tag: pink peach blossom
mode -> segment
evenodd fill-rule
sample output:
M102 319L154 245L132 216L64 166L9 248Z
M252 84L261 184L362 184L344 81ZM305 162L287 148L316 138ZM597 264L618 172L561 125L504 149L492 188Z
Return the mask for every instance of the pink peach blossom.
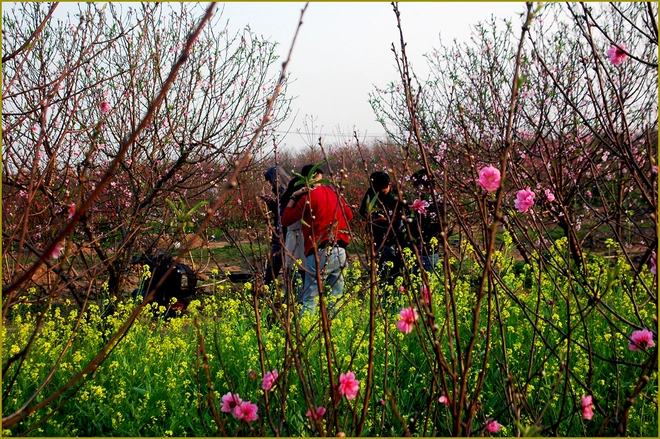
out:
M238 406L244 401L240 398L238 394L233 394L229 392L222 396L222 404L221 411L227 413L233 413L234 409Z
M68 219L70 219L74 216L76 211L76 207L75 203L72 203L69 208L68 215Z
M657 275L657 256L655 252L652 253L651 262L651 266L650 270L652 274Z
M308 410L306 414L306 416L313 420L318 421L322 420L323 417L327 410L323 407L319 407L314 411Z
M479 175L478 184L486 190L486 191L491 192L495 191L499 188L501 181L501 175L499 170L491 165L483 168L479 171Z
M491 433L495 433L499 431L501 427L501 426L497 420L489 420L491 419L487 420L485 425L487 430Z
M441 395L438 401L443 404L447 406L449 405L449 401L446 395Z
M611 46L606 52L606 54L609 58L612 65L619 66L628 58L627 52L627 48L625 44L622 43L617 45L613 44Z
M242 402L234 408L233 415L238 419L246 422L250 422L258 419L257 410L258 412L258 406L248 401L244 401L246 402Z
M400 313L401 320L397 321L396 325L399 330L405 334L409 334L413 330L414 326L414 322L418 320L418 314L417 310L412 307L407 308L403 308Z
M528 188L517 191L516 198L514 205L517 210L521 213L526 213L529 209L534 203L535 193Z
M545 193L547 201L549 202L553 202L555 200L555 196L554 195L550 190L551 189L545 189Z
M416 199L411 206L412 209L422 214L426 214L427 213L426 209L428 208L429 204L427 201Z
M429 304L431 303L431 293L430 289L426 285L422 285L420 291L423 296L424 300Z
M359 381L355 379L355 374L351 371L340 375L339 393L346 396L348 400L354 399L356 397L359 390Z
M111 107L108 101L104 100L100 103L100 109L102 114L106 114L110 112L111 108Z
M61 244L57 244L50 254L51 259L55 259L59 258L63 250L63 248Z
M278 372L275 368L275 370L268 372L264 375L262 383L262 387L265 391L269 391L272 387L274 383L278 376Z
M584 396L583 394L581 401L581 406L583 410L583 415L584 419L588 420L592 419L594 413L593 412L593 408L595 407L592 401L592 396L590 395Z
M629 342L629 349L635 351L640 350L641 348L654 347L653 335L652 331L646 329L642 329L644 330L633 331Z

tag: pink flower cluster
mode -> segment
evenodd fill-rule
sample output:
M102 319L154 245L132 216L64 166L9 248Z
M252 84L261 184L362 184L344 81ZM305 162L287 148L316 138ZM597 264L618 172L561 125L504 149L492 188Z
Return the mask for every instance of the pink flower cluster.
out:
M412 307L407 308L403 308L400 313L401 320L397 321L396 325L399 330L405 334L409 334L413 330L414 326L414 322L418 321L418 312Z
M426 214L429 204L427 201L416 199L411 206L412 209L422 214Z
M222 403L221 412L230 413L236 418L246 422L250 422L258 419L257 413L258 409L257 405L247 401L242 401L238 394L233 394L229 392L222 397Z
M108 101L107 100L103 100L100 104L100 109L102 114L106 114L110 112L111 108L111 107Z
M499 170L491 165L479 170L479 178L477 183L487 191L492 192L496 191L499 187L501 182L501 175Z
M555 195L552 193L550 189L545 189L545 193L547 201L549 202L553 202L555 199Z
M613 44L611 46L606 52L606 54L609 58L611 64L616 66L620 66L628 57L626 52L627 48L625 44L622 43L617 45Z
M319 407L314 411L308 410L306 414L311 420L318 421L322 420L323 417L327 410L323 407Z
M275 381L278 377L278 372L275 368L275 370L266 373L263 378L262 382L262 386L263 390L267 391L271 390Z
M534 204L535 193L528 188L517 191L516 198L514 205L517 210L521 213L526 213Z
M340 379L339 390L338 388L340 394L345 395L348 400L354 399L356 397L359 390L359 381L355 379L355 374L350 371L349 372L340 374Z
M501 428L501 426L497 420L494 420L488 419L485 424L486 428L490 433L494 433L498 432Z
M494 192L500 187L501 181L501 174L499 170L491 165L482 168L479 173L478 185L482 187L489 192ZM516 199L514 203L515 208L521 213L525 213L534 205L535 193L530 188L519 190L516 194ZM548 189L546 189L545 194L548 201L551 202L555 200L554 194Z
M583 415L584 419L588 420L592 419L593 415L594 415L593 411L594 405L592 401L592 397L593 396L590 395L586 396L582 396L581 405L583 411Z
M629 345L629 349L635 351L649 347L654 347L653 332L647 329L642 329L644 330L633 331L630 338Z

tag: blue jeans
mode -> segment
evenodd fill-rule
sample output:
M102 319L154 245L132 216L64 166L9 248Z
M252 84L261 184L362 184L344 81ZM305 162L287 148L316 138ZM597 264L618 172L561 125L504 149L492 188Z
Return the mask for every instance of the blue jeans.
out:
M388 246L383 246L380 251L380 254L377 254L378 266L378 275L382 281L386 281L386 283L393 283L397 276L401 276L401 270L403 265L401 257L397 253L395 248ZM387 262L392 262L392 268L388 267Z
M318 252L321 278L325 286L331 288L331 294L334 298L338 298L343 292L345 281L343 273L343 269L346 264L346 250L340 247L324 248ZM314 254L306 257L305 264L308 271L304 277L304 284L303 288L301 318L306 312L313 314L316 308L319 292L319 288L317 282L317 268ZM327 288L323 289L327 297Z

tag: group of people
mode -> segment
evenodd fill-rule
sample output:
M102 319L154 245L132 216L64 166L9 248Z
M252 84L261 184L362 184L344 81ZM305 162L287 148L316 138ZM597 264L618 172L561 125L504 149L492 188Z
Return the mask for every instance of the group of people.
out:
M270 286L284 267L291 280L297 271L301 277L303 286L298 300L302 303L301 317L306 313L314 314L319 296L319 280L335 301L343 291L345 282L343 272L347 259L346 250L350 242L349 223L353 217L353 212L343 197L330 185L322 184L323 172L318 166L309 164L302 167L299 178L292 178L279 166L273 166L264 173L264 177L271 185L274 196L262 196L273 216L273 228L271 252L263 283ZM431 245L433 236L438 238L443 230L443 220L442 203L435 203L432 184L426 170L419 170L412 175L412 182L416 192L414 202L408 206L400 197L389 175L383 171L372 172L369 179L370 184L363 198L359 211L360 216L366 221L368 234L373 238L374 251L380 278L393 280L401 274L404 266L401 249L413 243L419 251L424 269L430 272L438 261L437 245ZM303 260L302 270L294 270L296 260Z
M344 284L343 270L347 261L346 249L351 240L348 225L354 215L344 199L332 186L321 184L323 172L319 167L310 164L304 166L299 173L303 177L291 179L280 167L271 167L264 174L265 179L270 183L276 196L267 200L270 209L275 215L275 228L272 240L271 256L266 269L265 284L271 283L278 275L282 267L282 261L286 260L285 266L289 273L294 272L293 268L296 260L303 260L304 269L298 271L302 274L303 286L300 300L302 304L301 316L307 313L313 314L316 308L319 295L319 279L330 288L332 297L336 298L343 292ZM285 248L282 248L280 236L284 236ZM284 190L282 182L288 179L288 183ZM286 230L278 230L279 224Z
M421 169L414 173L411 178L415 193L410 195L415 199L409 204L404 203L389 176L385 171L375 171L370 176L370 186L364 196L360 208L360 215L367 223L367 232L373 238L374 252L378 266L379 278L392 280L401 275L404 265L401 249L415 245L419 252L422 264L425 270L431 272L439 261L438 244L434 243L433 238L439 241L441 232L447 228L444 224L444 205L437 195L433 194L433 185L426 169Z

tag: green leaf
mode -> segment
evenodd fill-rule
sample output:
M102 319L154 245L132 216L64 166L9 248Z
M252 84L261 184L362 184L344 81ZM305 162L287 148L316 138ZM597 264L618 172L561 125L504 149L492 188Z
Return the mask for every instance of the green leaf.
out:
M329 162L330 159L326 159L314 165L309 174L307 177L311 178L321 166Z
M208 204L208 201L201 201L191 209L188 211L187 216L191 216L193 214L201 207Z
M133 390L138 393L142 395L144 395L148 392L146 391L148 390L137 387L133 387Z
M525 426L520 423L516 421L514 421L514 423L520 430L522 437L537 437L539 434L541 430L542 429L535 425L531 425Z
M175 204L168 198L165 199L165 200L170 206L175 214L176 215L178 215L178 210Z
M378 199L378 194L379 196L378 192L373 198L369 197L367 197L367 214L371 214L374 210L375 205Z

